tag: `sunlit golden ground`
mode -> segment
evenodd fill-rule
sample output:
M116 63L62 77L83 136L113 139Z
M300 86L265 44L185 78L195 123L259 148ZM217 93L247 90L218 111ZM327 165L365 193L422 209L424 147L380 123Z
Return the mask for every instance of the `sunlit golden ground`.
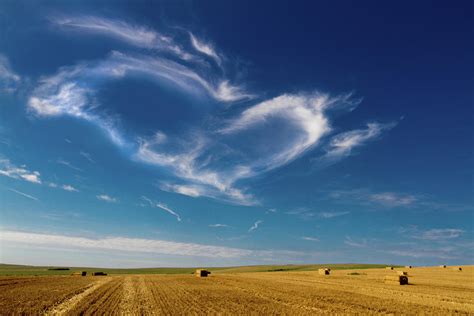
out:
M382 269L347 270L333 270L329 276L319 275L317 271L296 272L232 273L215 273L207 278L197 278L192 274L172 275L115 275L103 277L44 276L38 277L0 277L0 314L24 313L33 314L49 313L86 314L102 313L145 314L162 314L173 315L194 313L255 314L321 314L325 313L354 314L417 314L421 313L442 315L453 314L474 314L474 266L463 267L463 272L455 271L451 268L422 268L386 270ZM392 274L397 274L396 270L408 271L410 285L405 286L384 284L383 277ZM350 275L355 272L361 273L357 275Z

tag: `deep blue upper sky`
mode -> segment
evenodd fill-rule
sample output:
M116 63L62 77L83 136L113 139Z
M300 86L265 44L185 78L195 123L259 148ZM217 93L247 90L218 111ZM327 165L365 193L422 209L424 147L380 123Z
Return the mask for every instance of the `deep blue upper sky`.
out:
M473 9L471 1L363 2L253 1L5 1L0 3L0 262L35 264L117 266L178 266L329 262L380 262L408 264L473 263L473 61Z

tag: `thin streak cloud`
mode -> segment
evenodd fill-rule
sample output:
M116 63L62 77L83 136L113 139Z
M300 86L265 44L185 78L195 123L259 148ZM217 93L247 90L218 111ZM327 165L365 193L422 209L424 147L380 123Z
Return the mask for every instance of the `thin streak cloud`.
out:
M179 214L175 211L170 208L165 204L160 202L156 202L150 199L145 196L141 196L141 200L142 200L147 203L152 207L155 208L159 208L176 217L177 221L181 221L182 220Z
M248 232L252 232L258 229L260 224L264 223L263 222L262 220L260 220L256 221L249 229Z
M39 199L33 196L20 191L14 189L8 188L8 190L15 193L32 200L39 201Z

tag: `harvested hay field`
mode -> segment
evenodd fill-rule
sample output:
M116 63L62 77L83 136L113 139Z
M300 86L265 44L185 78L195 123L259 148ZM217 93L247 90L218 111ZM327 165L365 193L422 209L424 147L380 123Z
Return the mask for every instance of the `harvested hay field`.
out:
M79 278L70 276L18 277L0 277L0 310L6 314L81 314L90 315L99 313L143 315L164 314L170 315L183 314L283 314L291 315L338 314L431 314L443 315L452 314L474 315L474 267L463 267L463 273L458 273L450 269L428 268L413 268L410 272L410 284L405 286L385 284L386 269L365 269L364 274L354 275L360 270L333 270L330 275L319 275L318 271L279 272L265 273L214 273L206 278L196 278L193 274L171 275L112 275L96 278L89 276Z

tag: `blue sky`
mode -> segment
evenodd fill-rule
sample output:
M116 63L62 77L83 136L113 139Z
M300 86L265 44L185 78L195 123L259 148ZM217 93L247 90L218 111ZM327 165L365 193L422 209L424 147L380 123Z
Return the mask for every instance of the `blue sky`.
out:
M337 1L329 3L254 1L225 2L211 1L142 2L110 1L7 1L0 3L0 261L7 263L131 267L346 262L420 264L473 264L473 211L472 4L466 0L453 5L443 2L394 3Z

